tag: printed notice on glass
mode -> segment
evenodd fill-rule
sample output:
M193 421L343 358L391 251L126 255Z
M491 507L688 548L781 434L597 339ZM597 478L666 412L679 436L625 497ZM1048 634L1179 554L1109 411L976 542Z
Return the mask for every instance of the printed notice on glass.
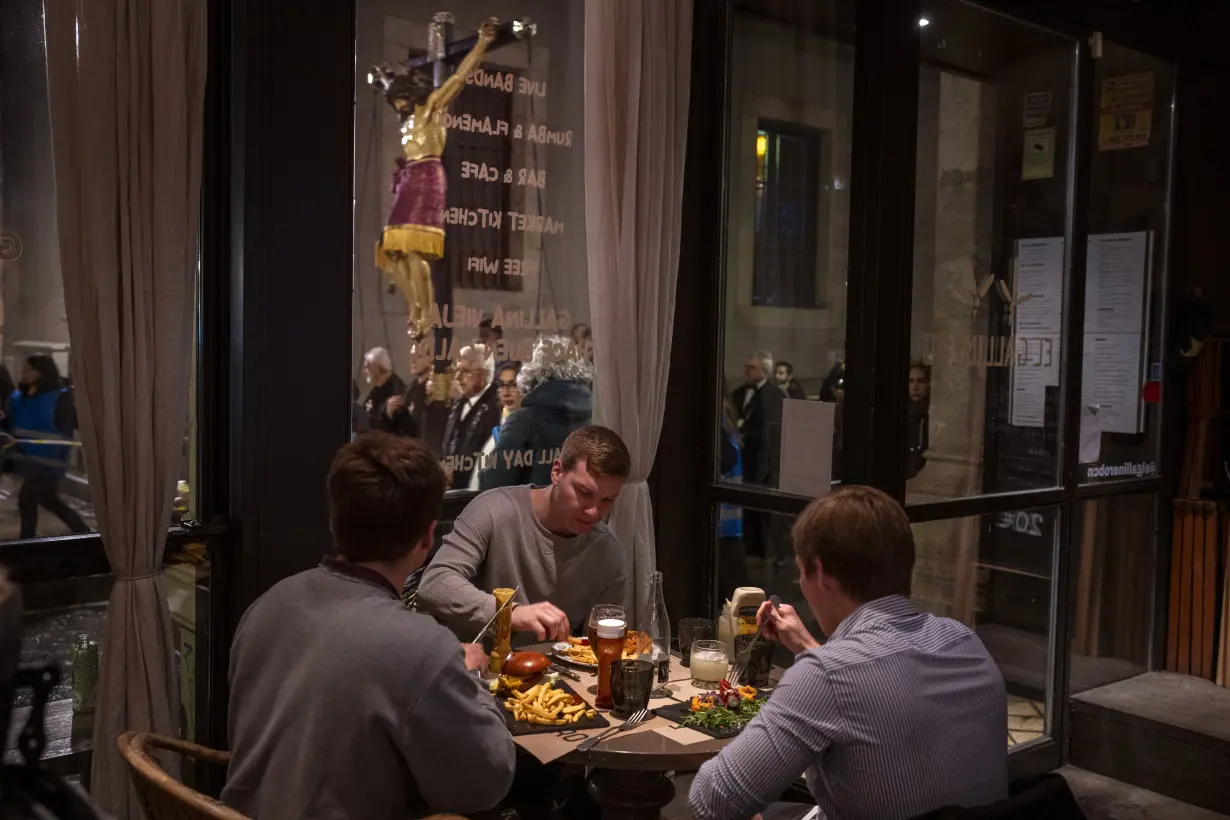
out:
M1027 130L1024 136L1024 144L1021 179L1026 181L1053 178L1055 173L1056 129L1052 127Z
M813 498L826 494L831 490L832 454L836 404L830 403L786 398L783 402L782 428L780 450L780 474L779 489L783 492Z
M1100 151L1131 149L1147 146L1151 137L1155 79L1152 71L1109 78L1103 81L1100 88L1098 147Z
M1143 351L1147 318L1151 232L1090 235L1088 242L1082 383L1082 403L1096 414L1099 429L1104 432L1135 434L1142 431L1143 415L1142 397Z
M1010 423L1014 426L1042 428L1045 423L1046 388L1059 385L1064 271L1064 237L1046 237L1018 240L1016 246L1015 269L1015 292L1010 303L1013 309L1013 336L1016 349L1012 365Z

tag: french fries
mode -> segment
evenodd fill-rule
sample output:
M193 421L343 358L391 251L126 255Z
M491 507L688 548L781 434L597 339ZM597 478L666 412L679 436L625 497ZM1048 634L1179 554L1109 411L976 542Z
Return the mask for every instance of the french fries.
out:
M596 715L596 711L583 702L574 702L574 696L565 691L557 689L551 683L540 683L523 692L512 691L512 696L505 700L504 708L513 714L514 720L541 725L566 725L578 723L582 718L593 719Z
M562 654L572 661L581 664L597 666L598 662L594 649L587 643L583 643L581 638L568 637L569 646ZM634 632L629 632L622 653L622 658L635 660L640 657L641 653L649 649L647 636L643 638L644 633Z

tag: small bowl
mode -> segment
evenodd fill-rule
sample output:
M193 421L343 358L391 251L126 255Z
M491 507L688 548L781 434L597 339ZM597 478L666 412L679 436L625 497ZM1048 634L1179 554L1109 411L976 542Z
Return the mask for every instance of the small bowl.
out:
M552 645L552 650L557 653L566 652L570 648L570 644L566 642L557 642Z

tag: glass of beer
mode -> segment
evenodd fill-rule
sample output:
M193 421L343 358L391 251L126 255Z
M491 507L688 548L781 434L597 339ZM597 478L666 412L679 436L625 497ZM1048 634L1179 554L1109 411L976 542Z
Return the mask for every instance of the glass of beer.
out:
M609 604L598 604L592 607L587 624L587 635L590 647L597 655L597 623L603 619L619 619L627 622L627 617L623 606Z
M627 630L625 619L608 617L599 620L596 625L594 651L598 661L598 674L596 706L602 709L612 709L614 705L611 686L612 666L621 659Z

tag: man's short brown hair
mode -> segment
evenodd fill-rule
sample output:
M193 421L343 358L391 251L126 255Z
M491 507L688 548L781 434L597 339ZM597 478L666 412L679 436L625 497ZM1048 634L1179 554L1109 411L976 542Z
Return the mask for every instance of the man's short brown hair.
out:
M340 556L354 562L395 561L405 557L424 537L438 516L445 489L444 473L435 456L419 440L373 431L361 435L341 449L333 460L328 478L330 526Z
M910 524L903 508L886 493L871 487L854 485L841 488L811 502L795 521L792 532L794 547L809 577L819 561L825 574L834 578L846 594L857 601L864 602L891 595L910 596L915 555L915 546Z
M561 450L560 461L564 470L572 470L580 460L585 461L587 470L590 474L603 477L627 478L631 471L631 456L624 442L613 430L597 425L591 425L574 430L565 440Z

